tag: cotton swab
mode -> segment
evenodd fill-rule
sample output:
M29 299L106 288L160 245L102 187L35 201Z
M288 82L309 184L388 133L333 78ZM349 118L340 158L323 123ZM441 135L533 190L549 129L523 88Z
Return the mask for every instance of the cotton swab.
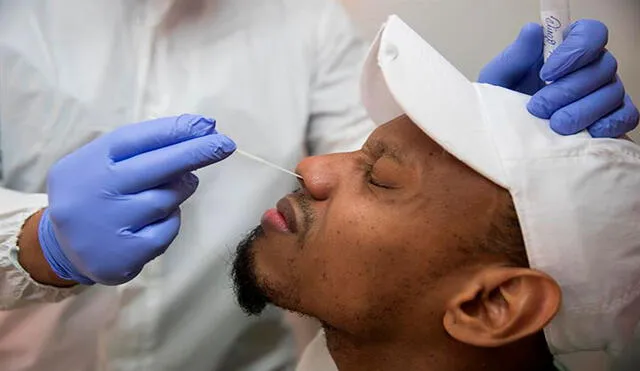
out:
M255 161L261 163L270 167L276 169L300 179L304 179L299 175L293 172L274 164L259 157L246 152L238 148L235 152L239 154Z

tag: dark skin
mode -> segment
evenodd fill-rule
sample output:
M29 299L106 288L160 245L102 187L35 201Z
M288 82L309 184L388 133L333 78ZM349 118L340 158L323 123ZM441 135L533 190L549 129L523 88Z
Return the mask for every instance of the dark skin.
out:
M303 190L290 196L278 206L291 228L287 232L268 220L262 222L263 233L250 243L251 267L256 285L268 299L278 306L318 318L324 324L330 351L340 370L510 370L543 369L548 361L548 352L540 331L554 316L560 306L560 289L552 278L535 270L512 266L501 255L466 254L511 203L509 193L478 174L450 155L426 135L404 115L377 129L360 151L309 158L301 162L297 170L304 179Z
M43 254L38 237L38 227L42 214L42 210L33 215L25 222L18 240L18 245L19 249L18 258L20 264L30 275L37 282L47 285L59 287L70 287L75 285L75 282L62 279L56 274L48 263Z

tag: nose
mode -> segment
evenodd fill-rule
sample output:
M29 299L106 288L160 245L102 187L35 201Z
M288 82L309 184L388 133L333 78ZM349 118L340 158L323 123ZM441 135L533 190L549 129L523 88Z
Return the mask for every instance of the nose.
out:
M314 156L305 158L299 163L296 169L297 173L302 176L304 180L300 180L301 186L307 190L314 199L320 201L328 199L338 183L338 169L339 163L337 160L340 155L324 155L322 156Z

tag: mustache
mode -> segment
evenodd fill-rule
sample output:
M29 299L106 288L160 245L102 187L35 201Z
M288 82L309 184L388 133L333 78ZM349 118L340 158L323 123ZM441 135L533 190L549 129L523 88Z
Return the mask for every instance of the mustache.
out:
M302 240L305 238L312 226L316 220L315 213L311 205L312 199L311 195L302 188L300 187L292 192L292 198L294 202L298 207L302 215L302 221L303 233L301 233L300 238Z

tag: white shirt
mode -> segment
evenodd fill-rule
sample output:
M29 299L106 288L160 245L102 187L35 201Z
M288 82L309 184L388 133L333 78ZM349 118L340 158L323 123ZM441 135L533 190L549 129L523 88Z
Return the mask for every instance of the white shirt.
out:
M16 237L26 217L46 205L45 184L47 170L59 158L100 135L127 123L188 112L216 117L219 131L231 136L241 148L291 169L306 154L349 150L358 147L373 128L360 105L357 85L363 50L339 4L326 0L156 0L142 1L112 0L22 1L0 0L0 148L2 173L0 195L0 309L0 369L9 371L26 370L153 370L270 370L292 362L292 350L278 311L273 310L259 318L247 318L236 305L228 276L230 256L240 238L259 221L261 213L294 187L295 179L236 156L197 172L201 183L195 195L183 205L181 234L164 256L147 265L139 277L121 288L95 286L84 290L62 290L35 284L16 262Z

